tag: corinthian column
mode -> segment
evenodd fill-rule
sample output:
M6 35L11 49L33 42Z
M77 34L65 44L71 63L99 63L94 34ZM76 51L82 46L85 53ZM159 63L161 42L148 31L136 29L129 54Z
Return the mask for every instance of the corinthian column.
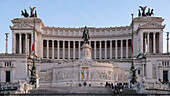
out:
M10 33L5 33L6 37L6 53L8 53L8 34Z
M19 37L20 37L19 40L19 53L22 54L22 34L20 32Z
M58 55L58 59L60 59L60 43L59 45L60 41L56 41L58 42L57 45L57 49L58 53L57 51Z
M121 58L123 58L123 40L121 40Z
M16 53L16 35L13 31L12 34L12 53Z
M68 59L70 59L70 41L68 41Z
M105 59L107 59L107 41L105 41Z
M156 49L155 51L156 47L155 44L156 46L155 41L155 33L153 33L153 53L156 53Z
M54 50L54 40L52 40L52 59L54 59L54 53L55 55Z
M94 41L94 59L96 59L96 41Z
M128 58L128 38L126 41L126 58Z
M75 41L73 41L73 59L75 59Z
M65 41L63 41L63 59L65 59Z
M112 59L112 40L110 40L110 59Z
M80 49L81 45L80 47L81 43L80 42L82 41L78 41L79 45L79 49L78 47L79 51L79 59L80 57Z
M100 50L99 54L100 52L99 57L101 60L101 52L102 54L101 45L101 41L98 42L100 42L100 45L99 52Z
M25 33L25 54L27 55L28 54L27 51L28 47L27 49L28 46L27 45L27 40L28 36L27 38L27 33Z
M117 59L117 40L115 40L115 59Z
M49 59L49 40L47 40L47 59Z
M147 48L148 46L147 51L149 54L149 32L147 35Z

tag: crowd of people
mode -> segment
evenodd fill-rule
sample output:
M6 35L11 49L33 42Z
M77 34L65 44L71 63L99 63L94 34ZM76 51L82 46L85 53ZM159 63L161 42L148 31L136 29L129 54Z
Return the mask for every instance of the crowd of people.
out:
M113 83L106 82L105 87L111 88L112 92L115 94L119 94L123 93L123 89L124 87L128 87L128 83L118 83L114 85Z

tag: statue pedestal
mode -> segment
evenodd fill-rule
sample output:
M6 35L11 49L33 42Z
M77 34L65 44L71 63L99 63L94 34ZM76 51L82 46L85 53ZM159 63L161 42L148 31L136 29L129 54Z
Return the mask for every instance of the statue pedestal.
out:
M91 46L90 46L86 43L84 43L81 48L81 59L79 60L91 60L91 50L92 50Z

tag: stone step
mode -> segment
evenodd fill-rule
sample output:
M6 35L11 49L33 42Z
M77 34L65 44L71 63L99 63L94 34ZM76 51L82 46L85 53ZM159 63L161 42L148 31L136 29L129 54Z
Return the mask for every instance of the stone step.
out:
M68 93L75 94L83 94L81 93L88 94L103 94L107 95L108 93L108 95L112 93L107 89L109 88L103 87L52 87L46 88L42 87L42 88L40 87L39 89L33 90L30 91L30 94L64 94L62 93L67 94L65 93L70 94Z

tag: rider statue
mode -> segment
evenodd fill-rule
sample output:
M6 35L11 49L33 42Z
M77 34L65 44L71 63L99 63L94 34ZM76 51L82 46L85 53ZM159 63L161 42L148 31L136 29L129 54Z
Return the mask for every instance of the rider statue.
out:
M89 31L85 25L85 27L83 33L82 39L84 40L84 43L88 43L89 38L90 39L89 35Z

